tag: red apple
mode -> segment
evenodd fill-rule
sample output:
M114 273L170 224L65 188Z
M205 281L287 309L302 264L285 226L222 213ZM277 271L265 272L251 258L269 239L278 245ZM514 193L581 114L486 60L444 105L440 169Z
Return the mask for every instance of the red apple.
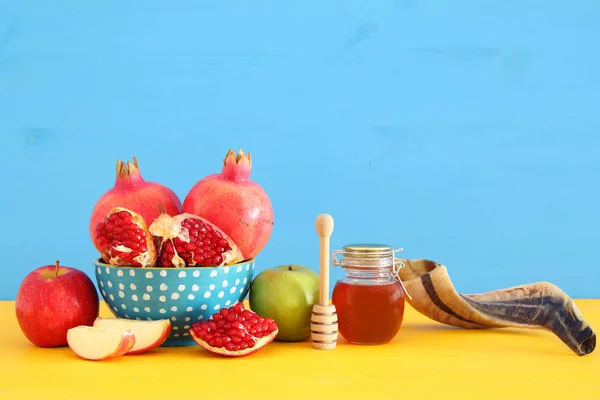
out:
M40 347L55 347L68 345L67 338L67 330L82 325L91 326L99 315L99 297L92 280L82 271L69 267L59 265L58 260L55 265L42 266L29 273L22 282L18 290L16 300L16 316L21 330L30 342Z
M135 345L126 354L138 354L143 353L159 346L165 342L171 332L171 325L170 320L166 319L156 320L138 320L115 318L97 318L92 326L99 329L112 330L131 331L135 337Z
M131 331L111 330L107 330L86 326L78 326L68 330L67 334L67 338L69 346L77 355L84 359L91 360L103 360L124 355L134 347L136 341L134 335Z

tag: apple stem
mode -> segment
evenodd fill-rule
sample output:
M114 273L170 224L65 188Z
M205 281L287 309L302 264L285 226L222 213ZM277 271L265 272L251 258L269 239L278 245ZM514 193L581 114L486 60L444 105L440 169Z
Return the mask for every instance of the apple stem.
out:
M288 268L289 271L292 271L293 269L294 268L290 265Z
M55 277L55 279L58 275L59 269L59 260L56 261Z

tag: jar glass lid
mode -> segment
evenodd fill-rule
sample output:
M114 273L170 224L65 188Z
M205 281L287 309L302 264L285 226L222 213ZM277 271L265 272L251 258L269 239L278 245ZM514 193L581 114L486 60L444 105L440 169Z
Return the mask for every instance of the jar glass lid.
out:
M394 253L392 247L388 245L382 244L372 244L366 243L364 244L351 244L343 246L343 255L348 257L365 258L374 258L393 257Z

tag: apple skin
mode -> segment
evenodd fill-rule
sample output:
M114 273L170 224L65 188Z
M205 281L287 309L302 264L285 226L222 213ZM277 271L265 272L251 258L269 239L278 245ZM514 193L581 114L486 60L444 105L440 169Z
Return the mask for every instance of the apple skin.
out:
M77 269L65 266L59 266L57 261L57 265L48 265L39 267L28 274L22 282L18 290L15 303L17 321L25 337L33 344L40 347L56 347L68 345L67 340L67 331L72 328L81 325L91 326L99 315L99 297L93 282L85 273Z
M279 332L275 341L296 342L303 341L309 338L311 334L310 329L312 308L319 300L320 281L317 273L308 267L300 265L281 265L264 270L256 276L251 285L249 295L250 308L260 316L273 318L279 327Z

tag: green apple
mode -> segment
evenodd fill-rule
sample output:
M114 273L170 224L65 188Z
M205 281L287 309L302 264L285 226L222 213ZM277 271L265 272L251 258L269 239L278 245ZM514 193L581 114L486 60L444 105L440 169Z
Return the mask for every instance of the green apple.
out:
M279 328L279 332L275 340L293 342L302 341L310 337L310 331L312 308L319 300L319 275L310 268L300 265L282 265L264 270L255 277L250 287L249 298L250 308L259 315L265 318L269 317L274 319Z

